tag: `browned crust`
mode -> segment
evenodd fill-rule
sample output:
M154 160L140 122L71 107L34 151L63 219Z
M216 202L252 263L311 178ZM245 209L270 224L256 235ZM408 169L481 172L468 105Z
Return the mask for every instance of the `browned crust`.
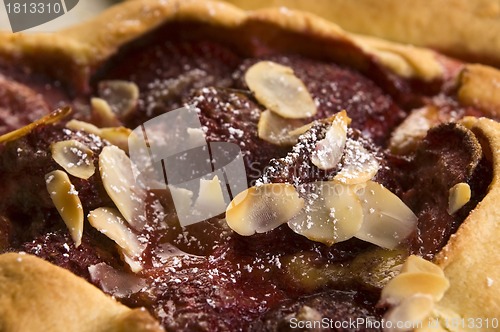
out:
M0 54L33 62L39 61L41 52L47 58L43 61L48 64L56 58L68 62L62 71L69 72L84 77L88 70L106 59L121 46L166 22L186 21L203 23L236 32L241 39L233 40L244 47L252 46L251 38L261 24L270 30L260 36L263 43L268 38L275 38L293 32L316 41L324 39L325 45L348 44L350 48L318 47L318 51L324 51L323 57L335 60L344 60L350 64L358 67L373 59L403 77L431 80L442 78L445 70L436 58L435 53L429 50L377 40L370 40L350 34L333 24L314 15L292 11L284 11L277 9L265 9L253 12L245 12L227 4L209 1L189 0L159 1L153 0L127 2L109 9L94 19L56 34L44 35L0 33Z
M36 257L25 254L11 253L0 255L0 331L36 331L43 330L55 332L80 331L133 332L158 332L163 330L159 325L145 310L137 309L133 310L119 303L82 279L65 270Z
M279 0L225 0L246 9L254 10L259 8L284 6L310 12L332 21L351 32L373 36L402 43L409 43L420 46L433 48L450 55L472 61L478 61L499 66L500 62L500 5L500 0L384 0Z

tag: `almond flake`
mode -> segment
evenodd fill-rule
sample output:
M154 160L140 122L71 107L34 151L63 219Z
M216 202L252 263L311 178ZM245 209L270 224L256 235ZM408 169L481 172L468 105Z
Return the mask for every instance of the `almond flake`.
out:
M72 119L66 123L66 127L69 129L76 131L84 131L88 133L100 136L100 128L90 123L83 121Z
M245 81L251 91L255 94L255 98L268 109L284 118L295 119L305 118L313 116L317 113L317 108L314 101L303 82L294 75L293 69L270 61L262 61L255 64L248 69L245 74Z
M433 273L444 277L444 272L440 267L433 263L421 257L414 255L410 255L406 260L402 267L401 272L402 273L422 272L429 273Z
M129 158L124 151L115 146L104 147L99 157L99 168L104 187L109 196L115 204L127 222L134 227L142 228L143 224L142 218L144 215L144 200L146 196L144 189L137 185L132 171L132 164Z
M347 139L347 127L351 120L347 115L345 111L343 111L334 115L331 125L326 134L324 139L323 139L317 143L315 149L312 153L311 160L314 165L320 169L325 170L331 169L337 167L342 157Z
M360 142L351 139L347 139L344 154L341 170L335 175L334 180L347 184L360 184L372 179L377 173L380 167L379 163L373 154L364 148Z
M103 139L125 151L128 152L128 139L132 131L125 127L108 127L100 128L90 123L73 119L69 121L66 125L67 128L77 131L84 131L90 134L93 134L102 138Z
M77 193L68 176L64 171L56 170L45 175L46 185L47 190L50 195L51 199L68 229L76 247L80 245L83 232L84 218L82 204Z
M361 204L358 198L350 187L334 181L319 181L299 186L298 190L305 199L305 206L300 213L291 219L288 223L289 227L295 232L304 236L311 240L320 242L329 245L350 239L357 233L363 221L363 214Z
M122 251L123 255L129 259L133 258L134 262L140 256L144 248L139 241L137 237L127 225L123 217L118 210L113 208L101 207L90 212L88 216L89 223L100 232L105 235L116 243ZM136 267L125 260L135 271Z
M115 113L111 109L111 108L105 100L100 98L91 98L92 116L92 121L100 127L107 127L105 126L112 127L118 126L122 123L118 119Z
M411 255L407 259L402 268L400 274L396 276L387 283L382 290L379 304L393 306L384 316L384 320L395 323L400 322L405 322L404 326L411 326L411 323L417 324L427 318L436 319L431 316L436 313L435 304L442 299L449 286L449 282L441 268L433 263L415 255ZM390 331L408 331L412 330L401 327L390 329Z
M121 120L131 114L136 108L139 98L139 89L137 85L131 81L117 80L99 81L99 96L106 101L115 115Z
M281 183L273 183L252 187L238 194L229 205L226 211L226 220L230 228L234 230L237 234L248 236L257 233L261 233L269 231L285 223L301 211L304 205L304 200L300 198L293 185Z
M51 150L52 158L71 175L83 179L87 179L95 173L95 167L93 161L93 154L92 150L82 143L76 140L66 140L51 144Z
M447 211L450 215L453 214L461 208L470 201L471 195L471 191L470 186L466 183L458 183L452 187L449 191L449 202Z
M391 323L391 329L386 329L383 331L400 332L414 331L413 330L412 326L417 326L422 324L421 322L430 314L434 306L434 301L431 296L423 294L416 294L403 300L400 305L396 306L387 312L384 316L384 320ZM389 327L389 323L385 324Z
M428 106L419 109L413 110L410 114L393 132L389 143L389 147L392 153L399 154L407 154L415 150L420 142L421 142L426 135L428 130L435 125L439 124L441 122L439 118L439 113L436 107L432 106Z
M286 119L268 110L262 112L258 124L258 134L259 138L276 145L290 146L297 143L299 135L293 135L289 133L294 130L300 127L303 127L303 121L295 119Z
M449 286L449 281L443 276L434 273L420 272L413 272L409 273L402 273L391 279L387 285L383 288L381 296L381 302L393 305L398 305L405 299L417 294L425 294L431 296L435 303L441 300Z
M47 125L55 123L61 120L71 113L71 107L63 107L65 108L58 109L29 124L23 127L0 136L0 143L4 143L16 140L25 136L32 132L34 129L43 125Z
M401 199L380 184L372 181L368 181L365 187L357 192L363 208L364 216L363 224L355 236L360 239L377 245L384 248L393 249L413 232L416 228L417 218L413 212L401 201Z
M117 298L124 298L139 291L146 286L145 280L127 272L119 271L105 263L97 263L99 264L89 266L88 269L91 278L94 283L99 284L101 289L105 292Z
M218 176L214 176L211 180L204 179L200 179L200 185L199 190L198 197L194 205L193 210L202 213L206 215L216 215L221 213L219 212L224 210L227 206Z
M132 131L125 127L111 127L109 128L101 128L98 136L121 149L126 152L128 152L128 139Z
M291 136L299 138L298 137L301 135L305 133L314 126L315 122L316 121L313 121L290 131L288 134Z

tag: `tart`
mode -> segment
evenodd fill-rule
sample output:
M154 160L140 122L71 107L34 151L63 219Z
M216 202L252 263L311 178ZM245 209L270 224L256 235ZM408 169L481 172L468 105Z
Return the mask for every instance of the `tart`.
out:
M2 331L30 331L42 328L53 331L288 330L297 322L328 322L332 330L382 331L379 322L425 321L443 329L495 330L500 310L497 261L497 209L500 138L500 101L496 94L500 73L494 68L453 59L432 51L349 33L311 14L277 9L244 12L229 5L205 1L133 1L113 7L87 23L50 35L0 34L0 102L2 113L0 167L3 195L0 205L0 326ZM219 203L220 178L209 178L195 193L162 184L135 175L152 165L134 158L136 137L152 132L146 124L184 106L196 114L202 130L187 131L187 141L201 137L209 143L226 142L239 148L247 189L237 191L227 209L190 225L183 225L176 190L196 199L202 213ZM175 122L163 122L160 132L177 140ZM357 325L344 327L345 322L363 320Z

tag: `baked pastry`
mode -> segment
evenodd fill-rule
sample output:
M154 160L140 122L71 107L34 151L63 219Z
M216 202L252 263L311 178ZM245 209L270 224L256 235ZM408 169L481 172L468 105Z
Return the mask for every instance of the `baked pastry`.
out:
M498 195L499 135L498 115L500 102L495 93L500 73L494 68L463 63L428 50L350 34L314 16L294 11L268 10L247 13L221 3L193 1L133 1L113 7L94 20L53 35L0 35L2 128L0 162L2 187L0 240L2 252L25 252L21 254L6 253L0 257L0 326L2 331L32 330L36 325L51 330L96 331L91 322L103 321L102 331L150 331L165 330L286 330L301 322L329 322L334 330L381 331L376 322L424 320L452 330L456 321L459 329L494 330L500 310L498 280L500 273L495 267L497 235L495 200ZM249 188L236 196L224 214L181 228L171 189L142 182L133 176L131 132L148 121L186 104L197 112L207 142L230 142L241 148ZM122 305L102 295L101 291L115 297ZM347 320L364 322L343 326ZM66 301L57 290L65 290Z
M266 1L226 0L246 10L284 6L291 9L302 10L312 13L329 20L350 32L373 36L393 41L432 48L445 54L476 62L475 61L496 66L500 64L498 35L496 31L500 28L498 19L500 12L500 2L496 0L467 1L463 0L442 0L429 2L424 0L407 1L400 1L384 0L375 2L368 0L321 0L312 2L301 0L276 0ZM442 24L445 17L447 24Z

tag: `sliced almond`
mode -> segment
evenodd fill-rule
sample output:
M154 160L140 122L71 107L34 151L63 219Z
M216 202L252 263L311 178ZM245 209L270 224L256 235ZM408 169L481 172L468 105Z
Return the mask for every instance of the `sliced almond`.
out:
M290 135L297 143L299 136L300 136L308 131L316 124L321 123L325 123L330 124L334 119L336 115L335 113L335 115L325 118L318 120L312 121L294 129L288 132L289 137ZM348 125L350 124L351 120L351 119L347 117L348 121ZM301 123L303 123L303 120L300 120Z
M193 208L194 210L204 214L210 216L219 214L224 211L227 206L218 176L214 176L211 180L204 179L200 179L200 184L198 196Z
M474 116L465 116L458 121L458 123L470 130L476 125L479 119L480 118L478 118Z
M174 202L175 208L177 215L189 214L191 212L194 193L188 189L175 187L174 185L169 185L168 188L170 192Z
M133 270L137 270L137 266L134 264L129 264L132 262L127 262L127 259L136 262L136 258L140 256L143 250L143 247L137 238L137 237L126 224L124 219L117 209L104 207L101 207L90 212L88 216L89 223L95 228L112 240L121 248L125 257L126 257L125 261L130 265Z
M431 296L423 294L416 294L403 300L401 304L388 311L386 315L384 315L384 319L387 323L385 325L391 328L385 328L384 331L401 332L413 331L413 327L422 324L422 322L431 312L434 306L434 302Z
M143 268L143 266L140 260L142 258L135 256L130 256L125 253L121 253L123 254L123 260L129 267L132 272L136 273L140 272Z
M67 227L74 242L76 247L80 245L83 232L84 218L82 204L77 193L68 176L64 171L57 170L49 173L45 176L47 190L54 204Z
M449 202L447 211L450 215L453 214L461 208L470 201L471 195L471 191L470 186L466 183L458 183L452 187L449 191Z
M269 61L262 61L255 64L248 69L245 74L245 81L251 91L254 93L257 100L268 109L284 118L295 119L305 118L313 116L317 113L317 108L314 101L303 82L295 76L292 68Z
M95 173L95 167L93 161L93 154L92 150L82 143L76 140L66 140L64 141L57 142L51 145L51 150L52 158L71 175L83 179L87 179Z
M288 146L296 144L298 140L298 135L293 135L289 133L299 127L303 127L303 121L295 119L286 119L268 110L262 112L258 124L258 134L259 138L276 145L281 145Z
M383 289L381 295L381 302L393 305L398 305L404 300L416 294L425 294L430 296L437 303L443 296L446 291L449 287L449 281L443 276L438 275L434 273L418 272L413 272L411 273L401 273L390 281Z
M139 89L137 85L131 81L117 80L109 80L107 81L103 81L99 83L99 95L102 99L106 100L114 114L118 115L118 119L122 119L132 113L136 108L139 98Z
M302 196L306 198L304 209L288 222L289 227L295 232L304 236L311 240L323 243L329 245L352 238L358 231L363 221L363 214L360 201L353 191L350 187L334 181L320 181L300 186L298 189Z
M104 147L99 157L99 168L104 187L109 196L115 204L127 222L134 227L142 227L143 223L141 217L144 216L144 201L146 195L144 189L137 185L132 171L132 164L129 158L124 151L115 146Z
M0 143L4 143L16 140L23 137L27 135L36 128L43 125L47 125L55 123L61 120L72 112L70 107L65 107L56 110L33 122L23 127L0 136Z
M99 128L92 124L87 122L73 119L66 123L66 127L72 130L77 131L84 131L88 133L100 136L100 128Z
M400 273L422 272L429 273L433 273L444 277L444 272L440 267L433 263L420 257L415 255L410 255L407 259L403 265Z
M293 137L298 137L306 132L314 126L315 122L314 121L309 123L308 123L290 131L288 134Z
M407 118L393 131L389 144L390 151L397 154L406 154L415 150L418 144L425 136L428 130L433 126L439 123L439 118L438 109L433 106L427 106L419 109L413 110Z
M95 265L90 265L88 269L91 278L94 283L99 284L101 289L105 292L117 298L123 298L139 291L146 286L145 280L135 275L126 272L120 271L102 262Z
M362 146L361 142L350 139L347 139L345 147L343 161L341 170L335 175L334 180L347 184L356 184L363 183L373 178L377 173L380 167L380 165L375 156Z
M238 194L228 206L226 212L226 220L230 228L234 230L237 234L248 236L257 233L261 233L269 231L283 224L300 212L304 205L304 200L300 198L293 185L281 183L273 183L252 187Z
M413 212L401 201L401 199L380 184L372 181L368 181L365 187L357 192L362 204L364 216L363 224L355 236L360 239L377 245L384 248L393 249L413 232L416 228L417 218Z
M129 128L123 127L108 127L100 128L90 123L73 119L69 121L66 125L67 128L77 131L84 131L90 134L93 134L102 138L103 139L125 151L128 152L128 141L129 137L132 132Z
M128 153L128 139L132 131L130 129L123 127L111 127L109 128L101 128L99 135L101 138L118 147Z
M92 98L91 100L92 114L92 118L93 122L97 124L100 127L111 127L120 126L121 124L120 120L119 120L114 112L111 109L106 100L99 98Z
M337 167L343 154L347 138L347 127L351 120L347 115L345 111L343 111L334 115L331 125L326 134L324 139L323 139L317 143L315 149L312 153L311 160L314 165L320 169L325 170L331 169Z

